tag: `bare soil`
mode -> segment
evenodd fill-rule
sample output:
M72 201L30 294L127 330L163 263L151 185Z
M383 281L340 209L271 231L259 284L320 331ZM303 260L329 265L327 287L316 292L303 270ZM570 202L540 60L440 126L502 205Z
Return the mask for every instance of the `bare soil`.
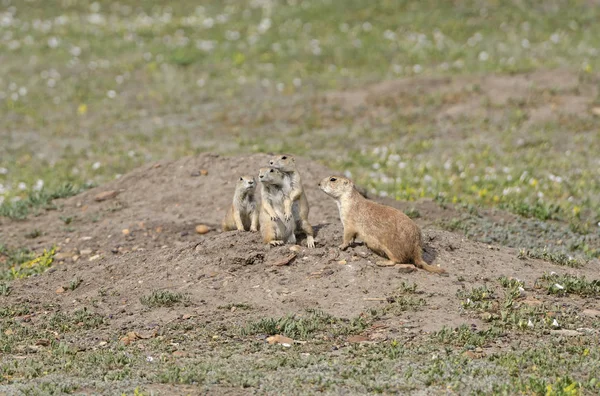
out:
M275 265L292 254L290 245L272 248L263 244L258 233L242 232L220 232L217 228L232 196L236 179L242 174L253 174L267 163L268 154L234 157L205 154L171 162L161 162L144 166L117 180L58 203L59 209L21 222L0 219L0 239L13 246L26 246L37 251L55 244L60 248L52 268L42 275L12 282L12 294L0 298L1 305L27 303L40 309L37 315L44 315L42 305L52 304L59 311L71 312L92 304L98 313L107 318L107 326L77 335L77 343L84 345L96 344L99 339L113 339L129 332L162 326L185 315L192 315L201 320L242 324L248 320L300 312L310 308L322 310L337 317L352 318L378 305L405 281L418 284L418 290L425 291L428 305L419 311L386 318L386 332L393 333L408 327L411 333L429 332L466 323L485 329L485 324L463 315L456 293L458 289L491 283L502 275L521 279L530 285L545 272L553 271L593 277L598 274L591 265L578 269L566 268L539 260L520 260L515 249L472 242L461 235L434 228L435 220L456 216L454 209L443 209L431 201L405 203L383 199L377 201L402 209L415 207L421 215L416 221L423 229L425 244L425 260L448 270L449 277L437 276L421 270L409 274L373 265L379 258L360 243L344 252L338 251L342 230L335 202L317 189L317 182L332 172L321 165L299 158L298 163L311 208L310 220L316 231L316 249L308 249L303 236L296 257L287 265ZM167 290L184 293L189 297L189 303L175 308L147 308L139 299L154 290ZM597 300L576 299L569 302L581 308L600 309ZM250 311L217 309L228 304L248 304L254 308ZM117 191L118 196L99 202L94 198L106 191ZM202 236L194 231L197 224L207 224L212 230ZM67 287L73 278L83 279L81 286L71 291ZM43 235L33 240L25 237L33 229L41 230ZM74 218L68 227L64 217Z

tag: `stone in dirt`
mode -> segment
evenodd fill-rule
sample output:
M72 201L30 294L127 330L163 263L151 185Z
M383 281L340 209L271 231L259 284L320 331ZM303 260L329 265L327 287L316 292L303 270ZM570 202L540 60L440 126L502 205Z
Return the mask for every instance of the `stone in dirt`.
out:
M560 330L551 330L550 333L555 335L572 336L578 336L582 334L575 330L562 329Z
M281 344L285 346L291 346L294 342L294 340L288 337L283 336L278 334L278 335L271 336L266 339L266 340L270 345L277 344Z
M590 309L586 309L582 311L582 313L583 315L591 317L600 317L600 310Z
M352 343L358 343L367 342L371 340L368 337L359 335L355 335L348 337L347 342Z
M195 229L198 234L205 234L209 232L210 230L211 229L207 226L203 224L199 224L201 225L197 225Z
M100 202L114 198L119 194L119 192L115 190L108 190L110 191L105 191L98 194L94 197L94 201Z

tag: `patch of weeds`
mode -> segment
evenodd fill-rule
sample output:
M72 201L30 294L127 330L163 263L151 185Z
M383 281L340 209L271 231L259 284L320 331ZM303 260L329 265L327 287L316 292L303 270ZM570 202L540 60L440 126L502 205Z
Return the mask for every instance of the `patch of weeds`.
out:
M25 315L30 313L33 311L31 307L27 305L17 305L15 306L10 306L0 307L0 317L5 318L11 318Z
M251 310L252 308L253 307L249 304L245 303L231 303L229 304L216 307L219 309L227 310L231 310L234 308L237 310Z
M405 210L404 212L410 219L420 218L421 216L420 212L415 208L413 207L410 208Z
M492 305L492 300L495 300L494 292L485 286L475 287L470 290L466 290L462 289L457 292L457 296L462 300L461 304L463 308L480 311L485 311L491 309Z
M536 280L535 287L545 289L550 294L554 294L564 296L571 294L575 294L584 297L595 297L600 296L600 280L587 280L585 276L578 276L566 274L562 275L552 273L550 274L545 274Z
M39 208L51 208L51 202L56 199L66 198L77 194L84 190L87 186L79 188L70 183L65 183L54 190L50 191L43 189L40 191L31 191L25 198L15 202L5 202L0 205L0 216L7 217L18 220L22 220L26 218L32 209Z
M352 320L339 319L321 311L309 310L306 315L295 315L291 314L281 318L267 318L246 324L241 330L243 336L261 334L272 335L279 334L296 339L306 339L313 338L317 335L324 332L330 333L336 336L355 334L364 330L367 325L367 321L362 317L358 317Z
M93 329L98 327L103 324L104 324L105 320L103 316L94 312L90 312L85 308L73 312L72 314L67 314L60 312L53 314L48 321L48 325L52 330L66 332L75 330L80 328L85 329Z
M470 348L479 347L483 346L491 340L502 335L502 331L496 327L491 327L490 329L478 331L464 324L455 329L444 327L440 330L432 334L432 338L444 344L452 345L461 347Z
M579 268L585 266L587 263L587 261L582 259L573 257L561 252L550 252L545 248L542 250L534 249L532 250L520 249L518 256L519 259L524 259L529 258L536 259L540 259L554 263L560 265L575 268Z
M6 296L10 295L11 291L11 286L8 284L4 283L0 283L0 296Z
M172 292L168 290L153 290L149 295L141 297L140 301L142 304L152 308L157 307L169 307L182 302L186 305L189 301L189 298L183 294L176 292Z
M501 209L506 209L516 214L526 217L534 217L541 220L561 219L563 216L560 206L553 204L544 203L539 201L533 204L522 201L511 201L500 205Z
M503 288L507 288L524 287L524 282L514 278L509 278L505 276L503 276L498 279L500 284Z
M26 278L34 274L39 274L44 272L51 266L54 259L54 255L57 249L53 247L49 250L44 249L43 253L37 257L21 263L18 263L22 257L19 257L13 265L7 270L0 272L0 279L9 280Z

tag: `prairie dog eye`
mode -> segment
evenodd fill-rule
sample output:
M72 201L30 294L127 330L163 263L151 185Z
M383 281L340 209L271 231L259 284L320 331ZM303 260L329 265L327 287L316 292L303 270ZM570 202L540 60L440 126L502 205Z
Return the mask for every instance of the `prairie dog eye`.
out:
M287 159L287 156L281 156L283 157L280 159L285 160Z
M242 178L241 176L239 180L242 181L243 180L243 176Z
M330 179L331 182L335 182L337 179L333 177L331 178Z
M270 173L273 173L274 171L274 169L272 169L271 168Z

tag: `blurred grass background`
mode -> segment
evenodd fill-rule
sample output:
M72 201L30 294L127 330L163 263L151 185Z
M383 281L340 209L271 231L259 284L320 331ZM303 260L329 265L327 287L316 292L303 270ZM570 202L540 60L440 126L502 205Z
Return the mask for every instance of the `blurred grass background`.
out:
M92 185L105 183L146 162L209 151L230 154L264 151L287 152L310 157L351 176L375 194L409 200L425 197L464 207L469 215L448 227L487 230L475 233L489 236L492 225L472 219L478 208L502 208L522 216L528 227L539 228L537 221L550 222L551 234L533 246L567 238L566 250L594 257L599 255L600 223L600 104L598 81L600 39L599 10L594 1L424 1L290 0L141 2L29 1L2 0L0 11L0 214L19 219L49 204L52 198L66 196Z

